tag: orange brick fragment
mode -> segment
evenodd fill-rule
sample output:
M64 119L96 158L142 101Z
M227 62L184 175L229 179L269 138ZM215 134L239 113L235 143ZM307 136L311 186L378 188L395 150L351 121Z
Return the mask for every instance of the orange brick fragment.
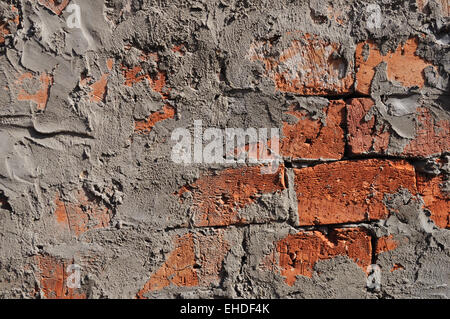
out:
M0 44L3 44L5 42L5 38L4 37L10 33L7 27L7 23L0 23Z
M435 177L419 174L417 176L418 193L422 196L425 206L425 208L429 210L431 214L431 218L438 227L450 229L450 193L443 191L444 175L433 176Z
M135 84L140 82L146 80L152 90L159 93L163 99L168 99L168 89L164 90L166 83L166 73L162 71L158 71L156 75L152 75L152 76L148 73L144 73L142 66L138 65L131 68L129 68L125 65L121 65L122 73L125 79L124 85L131 87ZM155 62L158 62L159 60L157 53L149 53L147 54L143 53L140 57L142 63L151 59Z
M366 271L367 266L371 265L371 255L372 251L371 238L365 229L359 228L345 228L331 230L327 236L318 231L306 232L301 232L294 235L290 235L278 242L276 249L279 255L279 265L281 269L281 275L286 277L286 283L291 286L295 283L297 275L312 277L314 264L320 260L330 259L337 256L347 256Z
M343 157L345 149L344 132L341 126L344 118L345 106L345 102L341 100L331 101L328 107L323 110L326 115L326 125L323 125L320 119L314 120L310 118L307 111L295 110L293 107L286 113L297 117L298 122L294 124L284 123L283 128L283 139L281 143L281 155L296 159L333 159L338 160Z
M66 273L68 265L72 263L66 260L61 260L52 256L46 255L42 256L37 256L37 263L40 270L39 275L41 289L46 299L86 299L86 294L82 292L77 288L69 288L67 285L67 278L70 274Z
M194 268L195 262L194 243L192 234L189 233L176 239L174 251L170 255L165 263L151 276L149 280L138 293L137 296L140 299L145 298L144 294L150 291L157 291L172 284L176 286L182 286L186 287L198 285L198 276Z
M137 298L144 299L147 292L160 290L171 285L182 287L188 287L197 286L206 287L211 284L220 284L220 274L222 270L224 259L230 248L229 244L224 238L224 230L216 230L214 233L206 235L198 233L189 233L175 239L175 248L170 254L168 258L162 266L151 276L149 280L137 294Z
M90 93L90 98L91 102L96 102L96 103L100 102L104 100L106 93L106 89L108 80L108 74L103 74L99 80L90 86L92 90Z
M10 34L10 30L8 28L8 23L11 22L18 26L20 22L20 17L18 13L18 9L14 6L12 4L11 9L11 11L15 13L16 13L14 19L5 21L0 21L0 45L4 43L5 41L5 36Z
M375 114L371 116L368 120L365 119L375 102L369 98L355 98L348 101L347 110L348 144L352 154L365 154L369 153L380 154L385 154L409 157L427 157L440 154L450 150L450 120L443 118L437 118L431 114L430 110L422 107L417 109L415 116L416 117L415 128L415 137L407 142L403 150L389 149L389 144L391 137L390 132L386 130L384 124L377 123Z
M40 89L34 93L30 93L21 88L18 94L17 99L20 101L31 101L37 104L37 110L44 110L46 107L49 95L50 88L53 83L53 77L45 73L40 75L39 80L41 83ZM34 79L34 76L30 73L23 73L19 78L17 82L20 85L22 85L24 80L29 79Z
M226 169L220 172L216 175L208 175L202 177L190 185L182 187L177 194L181 195L187 192L191 192L193 199L193 207L196 213L194 220L194 226L224 226L232 224L237 224L246 222L239 215L238 210L253 203L254 203L257 197L266 193L273 193L285 189L284 174L284 167L280 166L279 170L273 174L261 174L261 166L247 167L233 169Z
M376 127L376 117L372 116L368 121L365 120L365 116L375 103L371 98L353 98L348 101L347 110L348 143L352 154L361 154L374 152L375 153L382 154L386 152L388 148L390 135L385 129L384 126Z
M356 91L363 94L369 94L372 81L375 74L375 67L382 62L387 62L387 76L389 80L400 82L403 86L408 87L417 86L421 88L425 82L423 71L427 66L433 65L415 54L418 46L418 38L411 38L403 45L399 45L394 52L390 52L385 56L382 55L373 41L367 41L358 44L356 50ZM364 48L368 46L369 50L367 59L366 61L363 55Z
M300 169L294 169L295 175L295 187L297 195L299 219L300 225L330 224L360 222L382 219L388 217L388 211L383 202L384 195L395 193L402 188L409 190L414 196L417 192L414 167L405 161L395 161L370 159L357 161L344 161L318 165Z
M296 39L292 40L290 47L286 49L280 48L268 41L254 43L250 48L249 57L253 60L258 60L264 63L267 76L273 80L277 89L283 92L290 92L305 95L321 95L330 94L335 95L349 93L352 91L353 80L353 61L347 61L338 55L341 48L340 44L330 42L322 39L314 35L306 34L300 36Z
M443 153L450 150L450 121L447 119L438 119L432 116L429 110L425 108L418 108L416 116L417 121L416 124L416 137L407 144L403 151L402 155L417 157L426 157Z
M55 213L56 220L58 224L67 229L74 234L78 236L91 229L97 229L106 227L109 225L112 215L111 210L101 205L97 199L93 199L88 193L82 189L75 192L73 196L77 197L75 202L62 202L58 193L56 196L55 201L56 208Z
M38 0L39 4L43 5L45 7L50 10L54 13L58 15L60 15L67 5L69 4L70 0Z
M175 109L171 106L169 104L165 104L162 110L162 111L152 113L147 119L148 120L139 121L135 121L135 132L139 134L149 134L156 123L157 123L164 120L174 118L175 116Z
M389 235L391 236L385 236L377 239L376 250L376 254L379 254L383 252L391 251L397 248L398 247L398 243L397 241L393 239L393 235Z

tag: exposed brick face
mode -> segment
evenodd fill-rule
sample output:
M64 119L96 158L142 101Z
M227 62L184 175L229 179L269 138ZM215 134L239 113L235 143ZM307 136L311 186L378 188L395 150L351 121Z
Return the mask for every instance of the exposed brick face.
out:
M145 134L149 134L154 126L159 122L168 119L174 118L175 114L175 109L171 106L168 104L166 104L161 111L158 111L151 114L146 120L136 121L135 122L135 133L143 135Z
M82 189L72 193L76 200L73 202L65 202L61 200L58 193L54 201L56 206L55 215L57 223L63 228L78 236L91 229L97 229L109 226L110 220L112 216L111 210L101 204L99 200L94 198Z
M315 120L311 119L307 111L297 110L293 107L286 113L297 118L297 123L294 124L284 123L283 130L283 139L281 143L281 154L286 157L290 157L294 159L329 159L338 160L343 157L345 149L344 132L341 126L343 122L345 114L345 102L341 100L331 101L329 106L322 111L326 114L325 124L319 119Z
M428 108L418 108L416 115L416 138L409 142L404 149L402 155L414 157L427 157L431 155L437 155L449 150L450 150L450 121L445 119L439 119L432 115Z
M333 224L358 222L382 219L388 217L388 211L383 202L385 194L392 194L397 192L402 188L409 190L413 194L417 193L416 187L415 170L411 165L403 161L395 161L371 159L358 161L344 161L327 164L323 164L301 169L295 169L295 187L298 201L299 225Z
M415 38L411 38L403 45L399 45L394 52L390 52L385 56L383 56L374 42L368 41L358 44L356 50L356 92L363 94L369 94L370 88L375 72L375 67L382 62L387 63L387 76L389 80L400 82L403 86L408 87L417 86L421 88L425 82L423 71L425 67L432 65L415 54L418 46L418 40ZM363 51L368 48L368 56L366 59Z
M249 57L253 60L263 61L266 70L266 74L274 81L276 87L279 91L295 93L303 95L316 95L329 94L333 95L343 94L351 92L353 81L352 63L346 66L346 62L343 58L335 56L341 48L340 44L331 42L321 39L317 36L309 34L302 35L299 33L296 39L292 40L290 46L284 49L269 41L254 43L251 47L249 53Z
M20 75L17 82L20 88L20 90L17 96L17 101L29 101L33 102L36 106L37 110L45 110L47 103L49 94L49 90L53 82L53 76L44 73L39 76L35 76L30 73L25 73ZM28 92L24 87L24 81L30 81L39 82L39 88L33 92Z
M450 229L450 193L443 190L445 180L443 175L433 177L422 174L418 174L417 177L418 192L422 196L425 206L425 208L429 210L431 214L431 218L438 227Z
M376 1L343 0L307 1L281 0L267 6L266 1L160 0L0 0L0 299L23 297L54 299L108 298L342 298L395 298L450 297L447 287L450 233L450 92L449 28L450 0ZM67 285L69 265L81 266L81 288L73 289ZM373 289L367 280L375 273L374 263L382 269L381 287Z
M194 242L192 234L187 234L175 240L175 249L171 253L165 263L151 276L149 280L139 292L137 296L139 298L145 298L144 294L150 291L157 291L172 284L176 286L198 286L198 276L194 268L195 262Z
M44 6L55 14L59 16L66 7L69 4L70 0L38 0L38 3Z
M313 267L317 261L329 259L338 256L347 256L360 266L365 272L367 267L371 262L371 258L372 250L371 239L366 230L358 228L342 228L333 230L326 236L317 231L307 232L301 232L294 235L290 235L278 242L276 249L279 255L279 265L281 269L281 275L286 278L286 283L291 286L295 283L297 275L312 277L313 273Z
M427 157L441 154L449 150L450 140L450 121L444 118L439 118L432 114L429 109L423 107L417 108L415 115L415 138L406 141L403 150L395 149L389 147L391 136L387 126L382 123L377 123L377 114L369 112L374 105L374 101L369 98L356 98L348 100L347 111L348 143L352 155L373 154L383 155L387 154L405 157Z
M144 299L146 293L160 290L169 286L189 287L198 286L206 287L211 284L216 284L220 281L219 274L222 268L223 261L230 248L229 243L223 238L223 231L218 230L214 233L209 235L205 235L198 233L188 233L175 239L175 248L161 267L155 273L151 275L150 279L138 293L136 298Z
M197 213L194 218L194 222L195 226L224 226L233 224L246 223L239 215L238 210L253 203L258 196L267 193L273 193L285 189L284 174L284 167L280 167L277 173L271 174L261 174L261 167L257 166L253 167L246 167L235 169L226 169L216 175L210 175L202 177L190 185L184 187L178 192L178 196L191 191L193 200L193 208Z
M36 256L38 268L39 266L38 276L40 280L40 287L43 294L46 299L86 299L86 294L77 288L69 288L66 283L68 275L66 273L68 265L72 264L67 260L63 260L49 255Z
M381 154L387 151L389 141L390 133L382 126L377 127L376 116L374 115L368 120L364 119L369 111L374 105L374 101L369 98L355 98L348 101L347 110L348 143L352 154L357 154L374 153Z
M392 235L388 236L386 236L378 238L377 240L376 249L375 253L378 254L396 249L398 247L399 243L394 239Z

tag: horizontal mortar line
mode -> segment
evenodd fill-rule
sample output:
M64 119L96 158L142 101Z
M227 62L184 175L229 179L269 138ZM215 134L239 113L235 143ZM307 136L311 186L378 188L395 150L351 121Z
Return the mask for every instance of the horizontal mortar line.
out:
M372 98L372 96L371 95L361 94L355 93L355 92L347 94L327 95L305 95L297 94L290 92L285 92L284 95L287 98L291 98L295 99L296 97L307 98L321 97L330 100L338 100L342 99L342 100L354 98Z
M248 224L241 223L226 225L204 226L184 226L166 227L165 229L161 229L158 231L166 231L187 229L194 230L222 229L231 228L245 228L254 225L263 225L284 224L293 228L297 230L305 230L309 231L314 230L320 230L324 228L340 229L341 228L349 228L368 227L379 222L381 220L377 220L365 222L341 223L327 224L298 226L294 225L288 221L284 220L285 221L277 220L273 220L268 222L260 222L246 223Z

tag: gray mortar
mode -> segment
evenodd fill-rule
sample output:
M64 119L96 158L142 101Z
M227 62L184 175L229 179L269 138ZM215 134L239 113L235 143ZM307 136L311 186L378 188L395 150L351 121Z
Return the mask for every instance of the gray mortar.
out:
M31 102L16 100L17 92L0 90L0 194L6 198L10 208L0 208L0 298L30 298L31 292L40 287L34 256L46 254L74 260L82 265L82 288L89 298L133 298L174 249L174 237L191 232L211 232L215 228L193 229L189 198L181 202L175 192L211 170L221 170L224 166L191 165L182 167L171 162L170 134L177 127L193 128L193 120L202 119L204 127L276 127L281 128L284 121L296 121L284 113L293 102L324 123L323 106L328 105L326 97L305 97L277 92L273 81L264 75L264 63L247 58L250 45L258 41L274 41L278 51L287 48L296 35L290 32L310 33L341 45L340 57L348 64L345 73L354 73L354 49L359 41L374 40L385 55L412 36L423 34L417 54L431 62L438 68L425 70L427 86L422 89L405 87L387 80L385 64L378 66L370 91L377 104L371 112L377 115L377 125L386 124L391 133L388 155L397 156L414 134L412 116L419 105L429 107L436 118L449 118L450 47L448 40L449 21L433 1L429 1L429 14L419 13L413 1L311 0L214 1L174 0L162 1L140 0L71 0L82 8L82 30L70 30L65 23L67 12L57 16L34 1L7 0L0 2L0 16L12 20L11 3L20 9L21 24L8 23L11 33L0 48L0 87L13 85L18 75L27 72L48 72L54 77L45 111L36 111ZM382 268L381 292L367 290L365 272L346 256L315 263L313 278L299 276L293 287L287 286L279 272L260 270L261 259L274 249L276 241L305 229L298 226L297 205L291 168L287 172L287 191L262 196L240 212L251 224L226 227L225 237L231 248L225 257L219 283L201 287L169 287L146 295L155 298L372 298L449 298L449 231L435 226L411 194L404 191L386 197L385 202L394 213L385 220L368 224L332 226L337 227L360 226L369 228L375 237L391 235L401 243L397 249L380 254L376 261ZM71 201L71 192L83 188L114 213L108 228L89 231L77 238L67 233L55 233L55 193L60 192L62 200ZM158 52L160 63L142 62L143 73L155 74L158 69L167 72L168 100L164 101L143 82L127 88L119 65L137 66L141 52ZM175 107L176 117L158 123L146 137L133 134L134 123L161 109L166 102ZM98 80L103 73L109 73L106 99L98 104L88 102L86 89L78 85L82 73ZM381 4L383 19L381 29L366 29L368 14L365 9L369 3ZM447 165L436 167L435 157L415 162L418 169L430 174L450 174L447 155ZM327 17L327 4L346 13L348 21L342 25ZM175 54L170 48L181 43L185 48L184 56ZM105 62L109 58L115 58L114 70L108 71ZM405 270L389 271L392 263L401 264ZM93 264L83 262L86 256L96 257ZM32 91L37 83L30 81L24 84ZM443 189L450 189L448 179Z

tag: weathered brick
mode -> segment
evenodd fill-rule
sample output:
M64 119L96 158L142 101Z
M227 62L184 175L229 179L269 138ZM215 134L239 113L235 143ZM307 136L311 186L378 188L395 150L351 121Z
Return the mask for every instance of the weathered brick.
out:
M295 175L295 187L298 201L299 225L331 224L359 222L382 219L388 217L388 211L383 202L385 194L395 193L402 188L409 190L413 194L417 194L416 188L415 169L405 161L395 161L371 159L356 161L344 161L318 165L301 169L294 169Z
M345 116L345 102L341 100L331 101L328 107L324 108L323 112L326 113L325 126L320 119L315 120L310 118L309 113L303 110L297 110L293 107L286 113L295 116L298 120L296 124L290 124L285 122L283 126L283 138L281 142L281 154L286 157L290 157L293 159L327 159L338 160L343 157L345 150L345 143L344 132L341 126Z
M208 235L196 234L196 254L197 258L196 261L199 266L198 271L197 269L199 280L199 285L205 287L211 284L218 285L221 280L220 274L222 270L225 257L231 247L229 243L224 238L224 231L218 229L214 234Z
M331 230L327 236L318 231L306 232L301 232L294 235L290 235L278 242L276 250L279 255L279 266L281 269L281 275L286 277L286 283L291 286L295 283L297 275L312 277L313 273L313 267L317 261L329 259L338 256L347 256L360 266L365 272L367 267L371 262L371 256L372 252L371 237L365 229L359 228L344 228Z
M195 262L194 242L192 234L189 233L181 237L180 237L175 240L175 249L169 256L165 263L151 276L149 280L137 294L137 298L142 299L147 292L160 290L172 284L176 286L184 286L186 287L198 285L198 276L194 268Z
M378 119L376 114L371 114L368 120L369 111L375 103L369 98L356 98L348 101L347 110L348 143L351 153L355 155L370 154L370 153L383 155L387 154L392 155L408 157L427 157L440 154L449 150L450 140L450 121L444 118L440 119L431 114L430 110L422 107L418 107L415 114L415 139L406 140L403 150L399 149L389 148L391 134L384 124L376 122Z
M386 236L378 238L377 241L375 252L377 254L383 253L384 252L391 251L397 248L399 244L394 238L393 235L389 235L391 236Z
M83 87L89 86L90 90L89 94L89 98L90 102L98 103L104 101L106 94L108 79L110 75L110 71L112 71L114 64L114 59L110 58L106 60L106 64L107 72L101 74L100 78L94 82L91 76L82 75L80 82L80 86Z
M0 23L0 44L3 44L5 41L4 37L9 34L9 29L8 31L7 24L5 23Z
M369 94L372 81L375 74L375 67L382 62L387 63L387 76L389 80L400 82L403 86L408 87L418 86L420 88L424 86L425 80L423 72L425 67L433 65L415 54L418 46L418 38L411 38L406 41L404 45L399 45L394 52L390 52L384 57L379 50L376 44L371 40L364 42L358 44L356 50L356 92L364 94ZM364 54L365 48L368 49L368 56L365 58Z
M125 80L124 85L131 87L135 84L140 82L146 80L150 88L161 95L162 99L167 99L169 89L165 88L166 82L166 73L162 71L158 71L155 75L151 75L148 73L146 73L141 65L137 65L132 67L128 67L122 64L121 69ZM143 63L148 61L152 61L155 63L159 63L159 56L155 53L146 53L142 52L139 58Z
M449 16L450 14L450 2L447 0L436 0L436 2L438 2L442 10L443 15L445 16ZM425 9L430 0L416 0L416 3L420 11L425 12L427 11Z
M437 155L450 150L450 121L447 119L440 119L432 115L429 109L425 108L418 108L416 115L416 137L407 144L401 155L413 157L427 157L433 155Z
M20 17L18 13L18 9L13 5L11 5L11 11L15 14L14 19L12 19L0 21L0 45L4 44L5 40L5 36L9 35L10 33L8 26L9 23L13 23L17 26L19 25L20 21ZM1 20L1 16L0 18Z
M56 195L55 202L56 207L55 214L56 220L58 224L72 233L77 236L82 234L91 229L96 229L108 227L112 216L111 210L106 207L97 199L92 198L84 189L73 192L75 198L75 202L62 202L59 194Z
M156 123L157 123L164 120L174 118L175 116L175 110L171 105L167 104L166 103L161 111L159 111L155 112L148 116L149 117L145 120L135 121L135 127L134 129L135 133L142 134L149 134Z
M450 193L443 190L445 180L443 175L434 176L430 176L423 174L417 174L417 185L419 194L422 196L425 208L429 210L431 214L431 218L438 227L450 229Z
M304 95L320 95L329 94L334 95L350 93L354 82L352 69L353 67L353 61L347 61L338 54L342 45L322 39L315 35L299 33L297 37L292 41L287 49L281 47L269 41L257 42L250 47L249 54L250 59L256 61L262 61L265 67L266 75L274 81L277 90L284 92L289 92ZM292 36L291 33L286 36Z
M284 174L284 167L280 166L279 170L273 174L261 174L261 166L245 167L234 169L226 169L214 175L207 175L200 178L192 184L182 187L178 192L179 197L187 192L191 192L193 200L194 220L194 226L224 226L234 224L245 223L246 221L239 216L239 209L254 203L257 197L266 193L273 193L285 189Z
M54 14L59 15L60 15L67 5L69 4L70 0L38 0L38 3L42 5L53 12Z
M188 233L175 239L175 248L161 267L155 273L151 275L150 279L138 293L136 298L144 299L146 293L160 290L171 285L182 287L187 287L200 286L205 287L211 284L215 284L219 283L220 279L219 275L222 269L223 261L230 248L228 242L223 239L223 230L217 230L215 233L208 235Z
M43 110L46 108L49 95L49 90L53 83L53 77L43 72L39 77L35 76L31 73L27 72L19 76L15 84L19 86L19 92L17 96L17 100L22 101L30 101L36 104L37 110ZM40 81L40 88L31 92L24 89L24 82L28 80L29 81Z
M67 260L60 259L49 255L45 255L41 256L36 256L38 266L40 270L38 274L41 290L45 298L50 299L86 299L86 294L77 288L69 288L66 282L67 278L67 266L72 263Z
M348 101L347 110L348 145L352 154L376 153L380 154L386 152L389 144L389 139L390 135L388 131L386 131L384 126L377 127L376 116L374 115L368 120L366 121L365 117L374 104L373 100L369 98L355 98Z

